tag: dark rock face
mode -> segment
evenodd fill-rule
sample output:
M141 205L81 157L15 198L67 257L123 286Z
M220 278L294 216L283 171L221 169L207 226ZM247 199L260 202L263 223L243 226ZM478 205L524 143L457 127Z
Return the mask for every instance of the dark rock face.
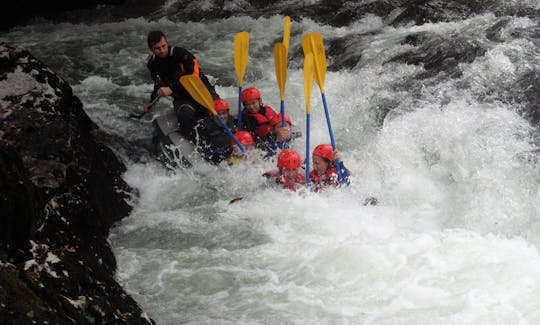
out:
M62 0L58 0L50 2L34 0L23 0L15 2L8 2L8 9L4 9L6 13L9 12L9 14L5 14L2 20L0 20L0 30L4 31L14 26L25 22L33 17L38 16L52 17L61 12L84 8L90 8L105 4L116 5L125 1L123 0L82 0L76 1Z
M434 34L429 35L419 34L414 35L409 35L405 41L418 47L413 50L404 53L390 60L392 62L403 62L409 64L422 65L427 72L417 78L428 78L439 73L443 72L451 76L459 76L461 72L458 68L458 64L462 62L471 63L478 57L483 56L487 49L483 47L480 43L474 40L464 38L457 35L452 35L443 39L439 36ZM421 45L417 46L418 42Z
M114 280L115 260L107 241L109 227L128 214L131 208L128 202L133 192L120 177L125 168L108 147L96 140L95 133L99 131L83 110L81 102L73 94L70 86L27 52L4 44L0 44L0 212L0 324L48 323L53 324L74 323L78 324L107 323L148 324L152 322Z

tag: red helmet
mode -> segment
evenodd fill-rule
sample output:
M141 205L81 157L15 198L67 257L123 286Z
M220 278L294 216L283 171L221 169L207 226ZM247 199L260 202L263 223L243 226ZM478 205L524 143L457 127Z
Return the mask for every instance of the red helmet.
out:
M295 151L291 149L284 149L278 156L278 160L277 164L278 168L287 168L292 169L301 167L301 159L299 154Z
M237 131L234 135L240 143L244 146L249 146L253 144L254 142L254 140L251 134L247 131ZM234 141L235 140L231 140L231 145L236 145Z
M258 89L253 87L249 87L251 88L247 88L242 91L242 102L245 102L251 100L257 99L261 99L261 95Z
M281 126L281 113L280 113L276 115L271 119L270 120L269 124L273 127L277 124L279 123ZM285 114L285 122L289 124L290 125L292 125L292 120L289 115Z
M216 112L224 111L225 110L230 110L228 102L223 99L215 99L214 101L214 105Z
M327 159L328 161L332 161L334 160L333 155L333 149L331 145L327 144L320 144L315 147L315 148L313 152L313 156L318 156Z

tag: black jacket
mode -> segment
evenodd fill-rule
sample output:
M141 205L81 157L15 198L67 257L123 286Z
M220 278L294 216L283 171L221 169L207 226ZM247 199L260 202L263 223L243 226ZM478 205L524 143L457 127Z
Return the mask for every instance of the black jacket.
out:
M161 58L151 55L147 62L147 66L151 74L151 77L154 82L154 90L151 96L151 101L155 98L158 89L163 86L169 86L173 92L172 96L176 99L182 99L193 100L189 94L182 86L179 81L179 78L184 75L194 74L199 76L210 92L214 99L219 98L214 88L209 81L200 68L197 59L188 51L185 48L169 46L169 53L167 57Z

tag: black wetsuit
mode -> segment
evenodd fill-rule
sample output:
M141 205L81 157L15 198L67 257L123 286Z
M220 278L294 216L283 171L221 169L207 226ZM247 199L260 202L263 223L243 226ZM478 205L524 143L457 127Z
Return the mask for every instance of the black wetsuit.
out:
M198 150L202 152L206 160L207 160L216 164L229 157L232 153L231 140L228 134L222 126L215 121L213 117L208 117L198 123L195 128L196 132L195 137ZM231 131L236 123L233 117L229 116L228 120L225 122Z
M169 46L169 54L164 58L160 58L152 54L148 61L147 66L155 83L154 90L151 95L151 101L157 96L157 91L160 87L167 86L171 88L174 101L174 108L177 115L181 134L192 142L194 138L194 134L193 130L198 121L208 115L207 110L193 99L180 83L179 78L184 75L194 74L199 76L210 92L215 100L219 96L207 78L202 72L195 57L190 52L183 48Z

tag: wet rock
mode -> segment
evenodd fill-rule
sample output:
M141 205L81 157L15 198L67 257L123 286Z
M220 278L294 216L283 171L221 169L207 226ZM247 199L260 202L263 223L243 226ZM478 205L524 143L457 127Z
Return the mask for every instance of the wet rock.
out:
M81 324L104 323L147 324L152 323L137 304L114 280L116 262L107 241L109 228L130 212L131 207L128 203L134 193L120 176L126 169L110 149L98 139L99 130L86 114L79 99L73 95L69 85L26 51L0 43L0 210L2 214L0 221L0 324L48 323L53 324L74 323Z
M360 61L362 57L360 54L364 48L368 47L368 39L361 34L356 34L354 35L350 35L343 37L329 40L325 43L328 51L326 53L329 59L329 63L328 70L333 71L338 71L344 69L353 69Z
M24 23L30 19L37 16L52 17L60 13L67 11L84 8L94 8L99 5L110 4L114 5L124 2L123 0L91 0L73 1L63 0L50 2L46 1L30 0L22 0L15 3L9 3L6 12L9 12L9 15L4 15L4 19L0 20L0 30L7 30L16 25Z
M533 125L538 125L540 122L540 71L536 70L532 70L521 77L516 83L515 87L509 91L501 95L499 99L502 101L524 103L520 111L521 115L525 117Z
M484 55L487 50L480 42L474 39L467 39L458 35L449 35L443 36L432 33L421 33L414 35L409 35L404 42L418 46L389 60L388 62L399 62L408 64L421 65L427 71L423 74L416 77L421 79L432 77L439 73L444 73L454 77L459 76L461 72L457 64L464 62L468 63L472 62L478 57Z

